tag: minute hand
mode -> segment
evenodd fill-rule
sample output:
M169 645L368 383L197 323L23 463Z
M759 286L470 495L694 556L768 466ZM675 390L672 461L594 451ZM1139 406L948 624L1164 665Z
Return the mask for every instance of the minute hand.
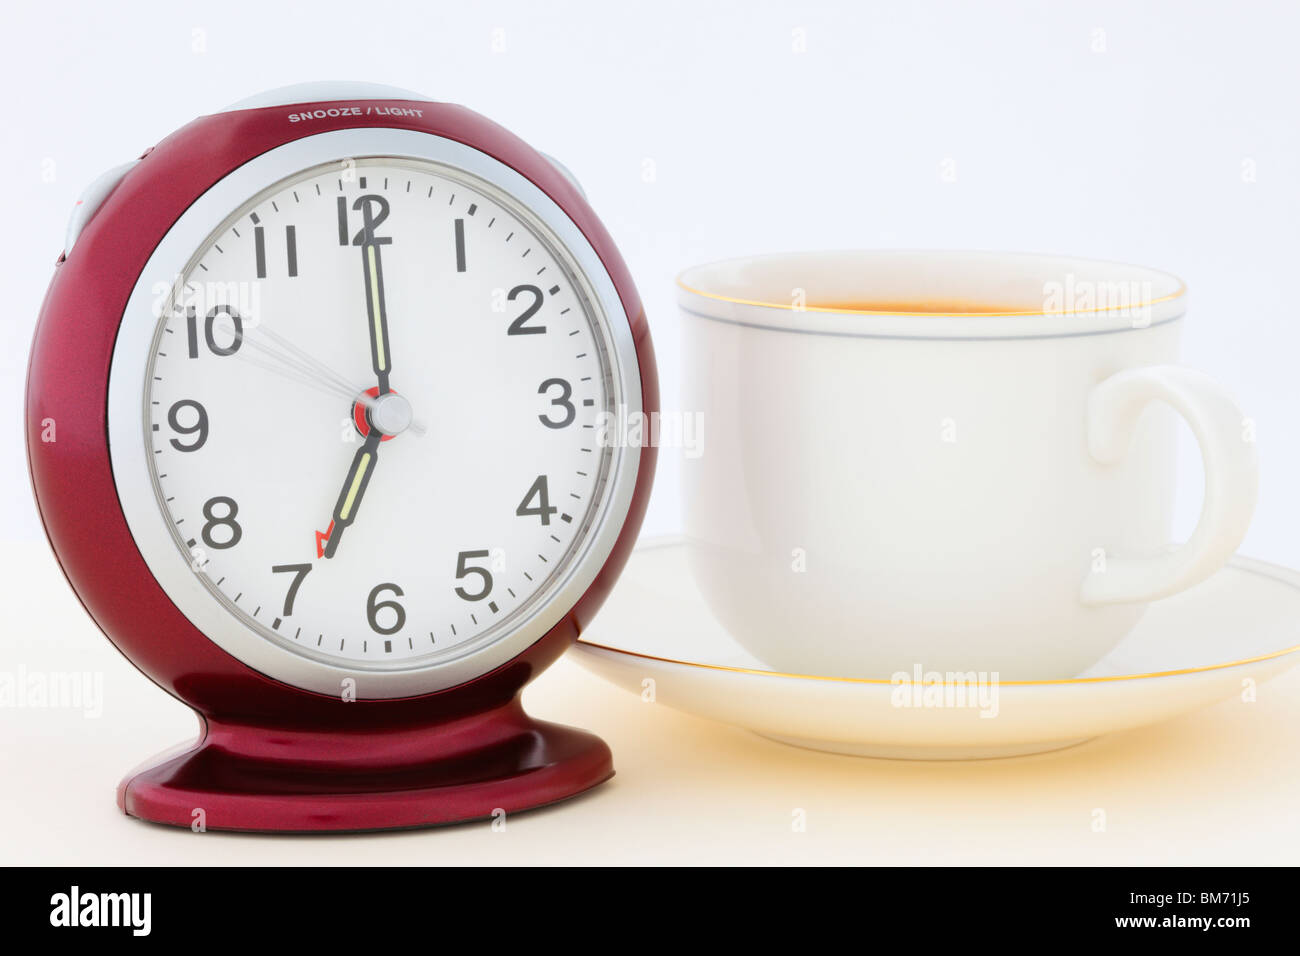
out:
M364 443L355 455L342 488L334 510L328 539L323 550L324 558L333 558L344 530L354 520L374 469L377 458L377 450L383 435L378 429L372 429Z
M391 365L380 247L377 243L369 242L362 246L366 291L366 300L373 369L377 378L380 395L388 393Z

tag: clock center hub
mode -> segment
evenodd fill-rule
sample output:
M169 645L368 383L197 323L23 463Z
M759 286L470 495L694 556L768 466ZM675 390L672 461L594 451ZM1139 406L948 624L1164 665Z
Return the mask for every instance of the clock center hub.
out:
M392 391L378 397L369 410L371 424L389 437L398 435L410 427L413 417L411 405L405 397Z
M377 386L366 390L353 404L353 421L363 439L368 436L372 427L382 433L385 442L412 427L414 420L413 411L408 399L393 390L381 395Z

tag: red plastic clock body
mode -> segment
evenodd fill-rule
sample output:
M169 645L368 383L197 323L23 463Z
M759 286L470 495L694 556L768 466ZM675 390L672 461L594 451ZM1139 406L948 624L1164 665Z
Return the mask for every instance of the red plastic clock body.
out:
M254 671L210 641L180 612L154 578L131 537L117 494L108 450L107 402L110 361L127 300L155 247L190 204L216 182L254 157L292 140L330 130L379 126L426 132L470 146L515 169L549 196L583 233L610 275L631 325L645 412L658 410L656 371L645 316L625 263L584 197L550 161L501 127L461 106L391 99L384 121L338 109L339 101L248 109L200 117L150 150L105 200L58 268L43 305L30 362L26 406L29 464L42 521L65 574L84 606L112 643L154 682L198 711L202 733L194 746L129 775L118 788L119 806L131 816L168 824L235 830L338 831L422 826L484 817L552 803L595 786L613 774L610 750L592 734L529 718L519 703L520 690L574 641L601 605L625 563L644 515L656 461L653 447L642 447L634 493L615 546L590 587L555 627L513 660L455 688L408 699L344 701L289 686ZM290 123L289 115L321 108L335 114L308 123ZM45 421L56 422L57 441L41 440Z

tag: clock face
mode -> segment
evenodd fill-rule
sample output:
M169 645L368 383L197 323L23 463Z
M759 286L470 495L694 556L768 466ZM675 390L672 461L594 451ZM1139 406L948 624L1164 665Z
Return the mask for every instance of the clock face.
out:
M350 669L399 670L460 657L516 631L550 601L602 517L614 451L602 437L602 418L620 406L609 325L576 259L536 215L496 186L465 171L432 161L380 156L318 165L281 179L235 211L196 249L179 279L162 296L145 372L144 441L154 495L171 537L205 590L249 630L297 654Z

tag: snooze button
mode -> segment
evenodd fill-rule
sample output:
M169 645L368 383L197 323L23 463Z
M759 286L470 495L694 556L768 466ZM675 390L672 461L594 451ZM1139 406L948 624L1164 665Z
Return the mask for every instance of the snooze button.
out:
M69 253L85 226L98 210L104 201L120 182L127 172L134 167L139 160L134 160L109 170L98 177L85 188L76 202L69 220L65 236L64 257Z
M579 193L584 199L587 198L585 191L580 183L568 167L549 154L543 153L542 155L550 162Z

